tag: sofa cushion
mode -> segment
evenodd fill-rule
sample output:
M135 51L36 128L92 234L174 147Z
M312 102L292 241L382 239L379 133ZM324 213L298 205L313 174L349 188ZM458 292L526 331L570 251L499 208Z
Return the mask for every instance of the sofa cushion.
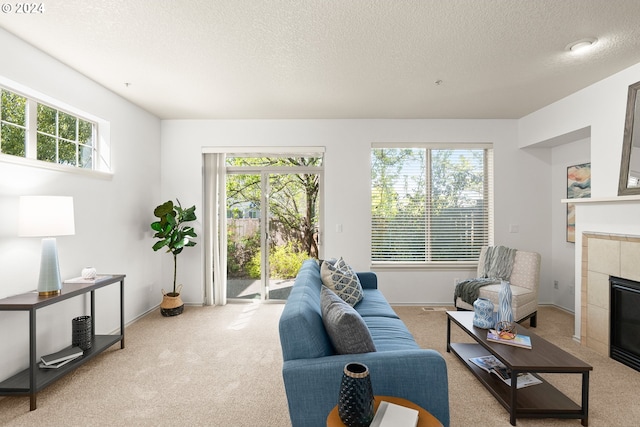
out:
M355 306L363 297L363 291L358 277L354 270L340 257L336 263L332 264L328 262L323 262L321 266L321 276L323 284L330 289L351 306Z
M370 317L364 317L363 319L370 333L375 346L378 352L405 350L415 350L420 348L414 338L405 325L400 319L396 319L385 317L378 317L372 316Z
M348 354L374 352L376 348L366 324L356 310L344 301L331 290L324 286L321 290L320 300L323 323L333 345L337 353L342 354Z
M371 316L396 318L399 318L387 301L381 291L377 289L364 289L363 291L364 295L362 300L354 307L359 314L364 318Z

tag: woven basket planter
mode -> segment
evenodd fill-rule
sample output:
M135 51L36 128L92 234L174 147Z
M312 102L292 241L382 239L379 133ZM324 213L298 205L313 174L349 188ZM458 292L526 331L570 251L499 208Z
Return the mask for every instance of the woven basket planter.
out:
M171 292L167 293L162 289L163 299L160 305L160 310L162 315L166 317L176 316L182 313L184 309L184 304L180 296L180 292L182 288L182 285L179 285L176 290L176 293Z

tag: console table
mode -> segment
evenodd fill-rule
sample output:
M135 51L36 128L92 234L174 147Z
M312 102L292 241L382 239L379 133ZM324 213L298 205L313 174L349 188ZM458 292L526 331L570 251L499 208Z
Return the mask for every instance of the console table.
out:
M487 340L487 330L475 327L473 323L474 312L464 311L447 311L447 351L455 354L497 400L509 411L511 425L516 426L516 417L537 418L571 418L580 419L583 426L588 426L588 407L589 373L593 368L591 366L528 330L523 334L531 336L532 349L526 349L499 343L494 343ZM582 376L581 406L574 402L540 376L539 373L559 373L578 374ZM497 376L486 372L471 362L470 357L493 355L503 363L512 373L511 386L504 384ZM531 372L543 383L517 389L517 376L518 372ZM477 343L451 343L451 326L452 322L459 327Z
M41 296L35 291L0 299L0 311L29 311L29 368L5 380L0 383L0 395L30 395L30 410L36 410L36 393L77 368L119 341L121 349L125 348L124 331L124 281L125 275L100 275L96 280L89 283L64 283L60 294L52 296ZM37 348L36 339L37 335L36 310L90 292L90 299L92 347L84 352L83 356L57 369L42 369L38 367L39 359L36 354ZM95 290L115 283L120 283L120 333L109 335L95 335Z

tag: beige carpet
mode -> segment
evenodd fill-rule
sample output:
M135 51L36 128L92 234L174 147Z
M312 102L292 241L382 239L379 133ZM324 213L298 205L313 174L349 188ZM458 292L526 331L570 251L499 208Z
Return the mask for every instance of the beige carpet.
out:
M201 426L290 426L281 375L281 361L277 324L283 306L276 304L251 304L230 304L223 307L187 307L181 316L166 319L154 311L126 329L126 348L121 350L116 346L38 394L38 410L29 412L29 399L25 397L0 398L0 426L159 426L178 425ZM580 346L571 339L574 317L559 310L546 307L541 309L536 332L594 366L591 377L590 427L633 426L640 424L640 373ZM446 353L446 316L444 311L424 309L420 307L394 307L422 346L439 350L445 356L449 371L451 426L509 426L508 414L455 357ZM547 375L555 384L578 402L580 395L580 375ZM580 426L577 420L518 419L518 426ZM467 339L454 328L453 340Z
M29 398L10 397L0 401L0 426L166 426L173 425L196 426L285 426L290 425L281 374L282 361L277 324L283 305L246 303L215 307L186 307L182 315L169 318L163 317L155 310L127 328L125 334L126 348L121 351L118 344L38 394L38 410L29 412Z

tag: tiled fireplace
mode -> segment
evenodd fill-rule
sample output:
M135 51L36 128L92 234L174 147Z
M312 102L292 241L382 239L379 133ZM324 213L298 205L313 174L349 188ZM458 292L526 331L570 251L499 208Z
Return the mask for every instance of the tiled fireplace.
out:
M605 356L609 356L609 332L610 328L609 297L609 276L613 276L640 281L640 236L584 231L582 235L581 300L581 320L580 337L581 343Z

